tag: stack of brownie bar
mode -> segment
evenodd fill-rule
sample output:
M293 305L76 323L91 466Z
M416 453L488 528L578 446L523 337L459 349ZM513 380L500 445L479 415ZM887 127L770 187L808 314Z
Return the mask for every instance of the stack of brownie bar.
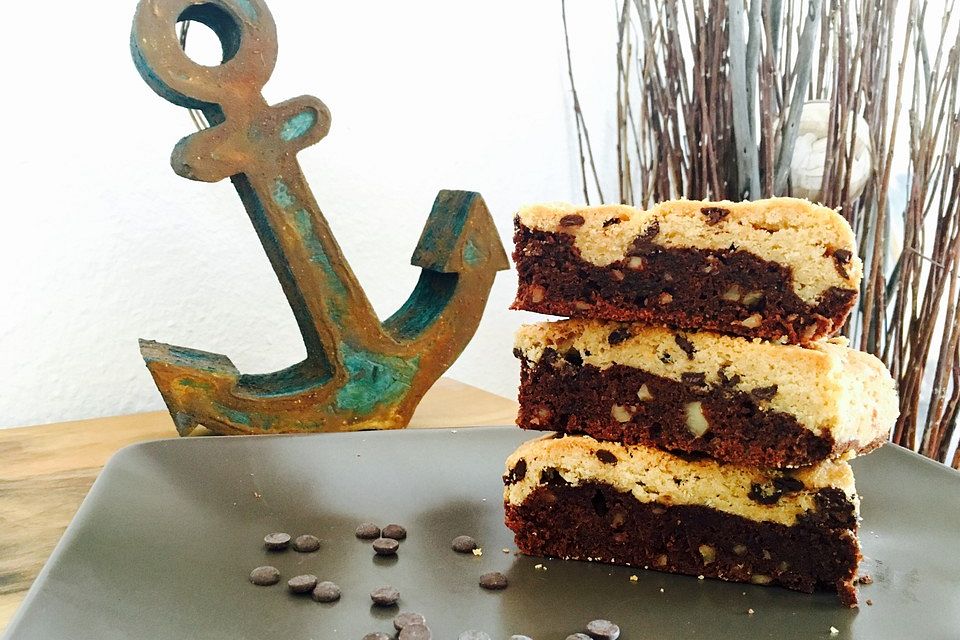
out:
M523 444L507 461L505 497L506 523L515 532L518 548L526 554L599 561L756 584L776 584L808 593L819 587L837 591L843 604L856 605L859 503L848 459L882 445L899 413L895 384L880 361L835 337L856 301L862 270L849 224L834 211L802 200L778 198L749 203L670 201L645 211L623 206L577 208L567 205L530 206L517 213L515 242L519 289L514 308L570 318L525 326L517 333L515 355L522 361L519 427L556 432Z

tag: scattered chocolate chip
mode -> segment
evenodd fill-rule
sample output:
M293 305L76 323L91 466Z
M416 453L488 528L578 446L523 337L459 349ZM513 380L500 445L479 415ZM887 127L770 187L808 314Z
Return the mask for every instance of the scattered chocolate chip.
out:
M278 583L280 579L280 573L278 569L272 566L262 566L256 568L250 573L249 578L250 582L258 586L270 586Z
M628 327L619 327L610 333L608 337L608 343L611 345L616 345L622 343L630 338L632 335Z
M508 582L506 576L499 572L489 572L480 576L479 584L482 588L490 590L500 590L504 589L508 586Z
M485 632L473 630L463 631L458 637L458 640L492 640L491 636Z
M849 279L849 275L846 266L851 262L852 254L849 250L842 249L838 249L833 252L834 265L839 275L845 279Z
M372 633L365 634L361 640L391 640L391 637L387 634L380 632L372 632Z
M388 524L383 529L381 535L385 538L390 538L396 540L404 540L407 536L407 531L403 526L396 524Z
M278 551L286 549L290 543L291 537L288 533L277 532L275 533L270 533L264 537L264 544L267 549L273 551Z
M405 612L401 612L394 617L393 622L394 627L398 632L407 626L415 624L425 625L426 621L422 614L406 611Z
M432 634L429 628L423 624L412 624L403 628L398 635L398 640L432 640Z
M640 235L636 237L629 248L626 253L626 257L642 256L657 252L658 248L652 244L652 240L659 234L659 222L655 221L650 225Z
M742 377L738 374L735 374L731 377L726 376L726 372L727 366L722 366L718 371L718 377L723 385L723 386L727 387L731 387L735 386L740 383Z
M873 604L873 603L872 599L868 599L867 598L866 603L868 606L872 606Z
M599 619L588 623L586 629L589 636L595 640L617 640L620 635L620 630L619 626L607 620Z
M753 388L749 393L755 400L770 400L775 397L778 391L778 385L772 385L765 387Z
M369 594L374 604L378 606L392 606L396 604L400 598L400 594L398 590L389 586L384 586L376 588Z
M577 633L571 634L566 637L565 640L591 640L590 636L583 633Z
M465 535L461 535L454 538L451 543L451 546L453 550L459 553L469 553L477 548L477 543L472 537Z
M316 586L318 582L317 576L309 574L305 574L292 577L288 580L287 584L290 591L297 594L311 592Z
M804 483L800 480L791 476L782 476L774 479L773 482L774 487L779 491L783 493L796 493L805 489Z
M760 504L771 505L778 502L782 494L782 492L772 485L768 483L764 484L756 483L752 483L749 497Z
M505 484L514 484L520 481L526 476L527 468L527 464L525 459L521 458L514 466L504 478Z
M581 353L577 350L572 348L565 353L563 357L566 362L574 366L578 367L583 365L583 361Z
M701 213L707 217L708 223L710 225L714 225L718 223L730 213L728 209L717 207L705 207L701 209Z
M869 574L864 574L857 579L860 584L868 585L873 584L874 580Z
M617 456L613 453L606 449L598 449L596 452L596 457L602 462L606 464L616 464L618 460Z
M381 531L380 527L372 523L361 523L356 529L355 534L357 538L364 539L378 539L381 535Z
M562 477L556 468L549 467L541 470L539 481L540 484L548 484L562 482Z
M293 540L292 546L295 551L305 553L309 553L317 551L321 545L320 540L315 536L308 534L304 534Z
M683 352L687 355L688 359L693 359L693 356L696 351L694 346L685 335L678 333L674 335L674 340Z
M319 581L311 593L311 596L315 601L324 603L333 602L339 600L341 596L341 591L338 585L329 581L324 581L320 583Z
M559 222L559 226L564 227L582 226L585 222L585 219L582 215L578 214L567 214L560 218Z
M620 218L614 217L615 218L610 218L604 221L602 225L603 229L613 225L619 224L622 222Z
M683 372L681 375L681 383L691 386L696 386L701 387L706 386L706 374L702 372Z
M396 554L399 547L399 542L394 539L382 537L375 540L372 545L376 555L385 556L391 556Z

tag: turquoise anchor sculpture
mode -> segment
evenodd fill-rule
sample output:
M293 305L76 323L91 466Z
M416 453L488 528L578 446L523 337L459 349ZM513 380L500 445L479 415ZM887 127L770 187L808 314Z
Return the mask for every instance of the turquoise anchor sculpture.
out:
M405 427L423 394L456 359L476 331L497 271L508 268L507 257L482 197L470 191L440 191L410 262L422 270L413 292L397 312L381 323L346 261L304 178L295 154L325 137L330 127L330 112L319 99L303 96L270 106L260 92L274 69L277 53L276 27L262 0L142 0L137 7L130 44L137 68L148 85L162 97L179 106L202 111L212 127L181 139L172 155L173 170L183 177L208 182L232 180L289 301L306 347L306 359L286 369L266 374L241 374L226 356L142 339L141 352L180 433L185 436L201 424L218 433L235 434L338 431ZM217 66L200 66L185 55L175 32L178 21L199 21L217 33L223 48L223 62Z

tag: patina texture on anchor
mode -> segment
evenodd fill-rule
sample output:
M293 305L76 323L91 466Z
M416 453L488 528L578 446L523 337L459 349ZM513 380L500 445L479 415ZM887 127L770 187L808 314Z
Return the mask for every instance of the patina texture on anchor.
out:
M273 70L277 54L276 28L267 6L259 0L142 0L137 9L131 36L132 55L143 78L160 96L182 107L202 110L212 127L181 139L173 151L172 166L180 176L211 183L227 178L233 182L283 288L304 339L307 359L277 373L242 375L226 356L144 340L140 350L182 436L201 424L218 433L237 434L337 431L405 427L423 394L456 359L476 331L497 271L508 268L506 254L481 195L464 191L440 191L410 262L422 270L413 292L397 312L381 323L346 261L303 176L295 154L326 136L330 126L330 112L320 100L306 95L270 106L261 91ZM186 20L203 22L217 34L223 46L223 62L217 66L200 66L185 55L176 34L176 23Z

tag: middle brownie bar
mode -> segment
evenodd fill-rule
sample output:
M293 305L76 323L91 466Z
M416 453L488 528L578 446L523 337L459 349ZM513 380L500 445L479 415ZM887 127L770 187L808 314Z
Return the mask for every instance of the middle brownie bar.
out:
M521 428L590 435L595 439L645 445L682 453L709 456L720 461L774 468L799 467L842 456L868 452L884 443L899 413L894 382L878 358L846 347L842 340L815 343L807 347L776 344L706 332L678 332L654 326L575 319L522 326L517 335L514 353L522 361L518 424Z

